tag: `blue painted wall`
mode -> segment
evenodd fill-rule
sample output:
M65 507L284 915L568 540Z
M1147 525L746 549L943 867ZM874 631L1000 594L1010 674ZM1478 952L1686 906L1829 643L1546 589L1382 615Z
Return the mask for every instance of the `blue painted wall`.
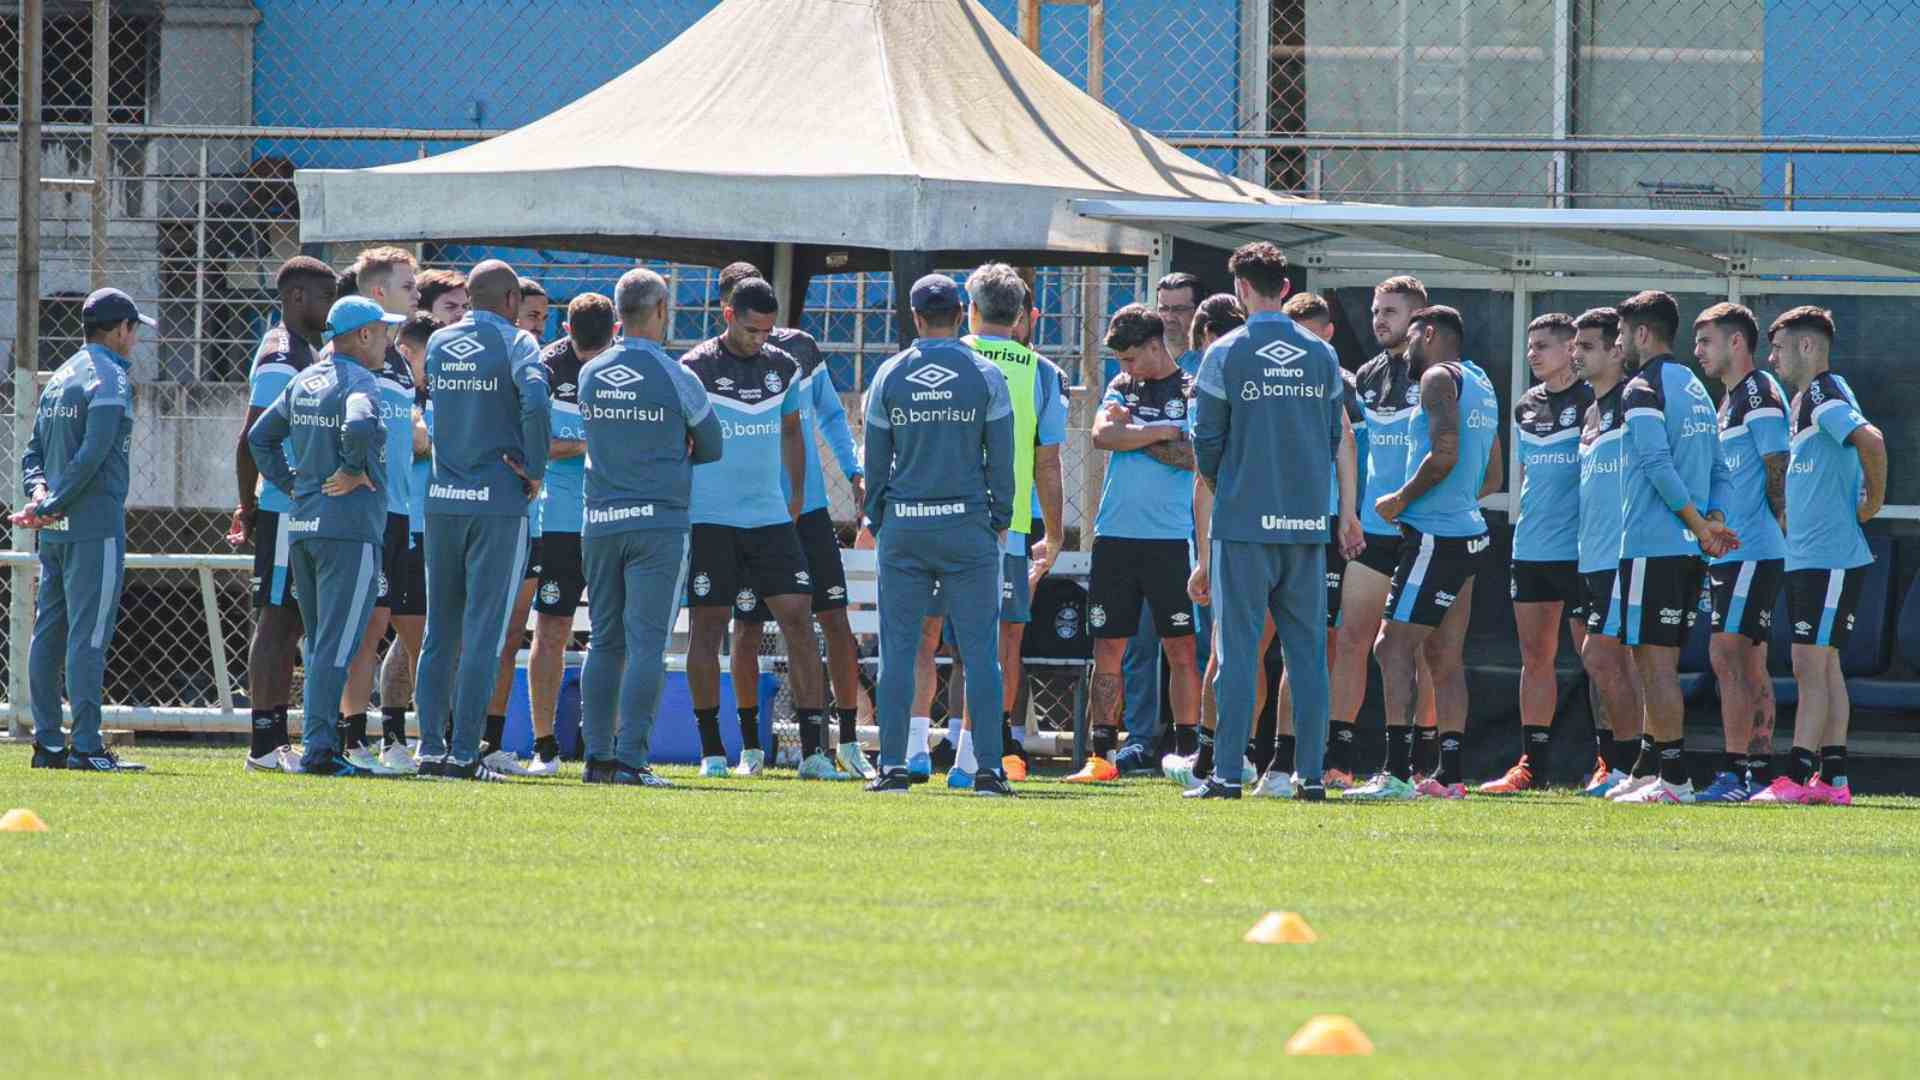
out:
M1920 100L1911 91L1912 74L1920 65L1920 20L1911 4L1837 3L1832 0L1769 0L1765 12L1762 130L1766 136L1815 140L1900 138L1920 142ZM1801 155L1794 155L1796 191L1816 190L1840 197L1815 200L1796 198L1796 210L1915 210L1916 203L1862 197L1901 193L1920 197L1920 160L1912 157ZM1766 191L1784 192L1785 156L1769 154L1764 163Z

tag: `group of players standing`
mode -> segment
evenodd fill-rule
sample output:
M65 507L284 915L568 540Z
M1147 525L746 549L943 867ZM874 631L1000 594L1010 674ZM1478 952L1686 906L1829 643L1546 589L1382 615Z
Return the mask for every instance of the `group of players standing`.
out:
M253 770L483 779L556 774L555 704L575 613L585 591L592 631L582 690L588 781L660 786L647 755L668 638L683 604L690 608L687 677L703 749L701 776L756 775L766 769L757 696L761 626L771 618L786 641L804 779L867 779L873 791L905 791L943 764L951 786L1004 796L1026 767L1011 721L1032 588L1049 571L1060 534L1066 378L1027 345L1037 318L1030 286L1009 266L990 262L960 284L930 274L908 296L920 340L878 370L866 399L862 455L812 337L776 324L780 298L748 263L720 276L725 332L674 361L663 352L670 307L666 281L644 268L568 304L565 337L542 350L547 294L496 259L462 275L419 269L404 248L368 249L343 275L301 256L277 274L282 319L260 343L236 462L241 497L230 540L254 545L257 619L249 659ZM1091 435L1111 456L1096 522L1087 621L1095 641L1090 756L1074 783L1152 772L1152 723L1119 726L1156 688L1135 653L1164 653L1174 730L1160 769L1198 798L1275 797L1462 798L1467 695L1462 654L1477 571L1491 545L1479 501L1504 484L1497 396L1486 373L1463 355L1464 321L1405 275L1376 287L1371 328L1384 351L1349 374L1337 364L1327 301L1291 291L1283 253L1255 243L1233 254L1234 293L1204 298L1190 274L1161 280L1154 308L1131 304L1113 316L1105 342L1119 361ZM1727 389L1717 411L1703 382L1673 357L1679 310L1668 294L1644 291L1614 307L1532 320L1526 356L1537 382L1512 409L1521 472L1510 582L1523 658L1521 758L1482 793L1516 793L1542 784L1557 689L1554 664L1563 620L1597 691L1596 764L1585 792L1623 802L1846 802L1847 702L1839 662L1870 553L1860 528L1884 496L1885 444L1829 361L1834 323L1817 307L1785 312L1766 335L1794 399L1753 362L1760 329L1746 307L1717 303L1695 321L1695 357ZM99 743L99 680L120 586L131 406L126 359L144 319L122 293L102 289L83 313L89 342L47 384L25 467L27 504L15 522L44 529L34 644L36 766L130 769ZM878 553L881 632L878 767L857 742L858 659L815 430L852 486ZM1678 651L1705 597L1728 745L1714 782L1695 794L1682 755ZM1800 700L1792 751L1775 770L1765 644L1781 587L1787 588ZM528 678L536 745L529 763L502 748L509 678L530 608L537 616ZM928 746L933 657L945 630L967 699L944 745ZM1354 738L1372 653L1382 673L1386 760L1363 784ZM719 727L719 652L728 628L743 750L730 767ZM287 715L294 658L306 637L303 753L291 751ZM1273 675L1277 701L1260 775L1246 750ZM368 733L375 666L388 629L379 746ZM63 660L76 721L63 746L57 677ZM408 709L423 717L418 754L406 742Z

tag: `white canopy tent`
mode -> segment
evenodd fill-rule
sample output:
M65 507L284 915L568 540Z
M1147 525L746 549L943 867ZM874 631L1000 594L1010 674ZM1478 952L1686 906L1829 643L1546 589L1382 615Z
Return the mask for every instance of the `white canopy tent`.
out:
M768 245L797 245L802 272L884 268L892 253L990 252L1054 264L1139 264L1154 253L1154 234L1073 212L1072 199L1087 196L1247 205L1295 202L1207 167L1122 119L1064 79L972 0L727 0L674 41L598 90L528 125L485 142L424 159L364 170L298 171L302 242L450 240L578 250L716 264Z
M1076 204L1080 213L1092 219L1230 250L1252 240L1272 240L1306 271L1311 289L1369 286L1393 273L1413 273L1432 286L1510 292L1513 296L1510 397L1516 401L1528 385L1524 331L1532 316L1531 293L1578 290L1614 291L1623 297L1646 287L1740 299L1749 294L1920 296L1920 213L1421 207L1321 203L1251 206L1196 200L1174 203L1089 198ZM1880 517L1920 521L1920 505L1887 505ZM1506 510L1511 494L1491 496L1489 503ZM1510 446L1508 476L1517 475L1517 461Z

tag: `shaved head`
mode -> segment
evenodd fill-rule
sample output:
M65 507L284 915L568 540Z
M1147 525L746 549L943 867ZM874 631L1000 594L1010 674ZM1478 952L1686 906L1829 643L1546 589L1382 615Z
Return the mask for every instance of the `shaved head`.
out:
M468 276L467 284L471 304L475 309L493 312L511 321L517 319L521 300L520 277L507 262L496 259L489 259L478 264Z

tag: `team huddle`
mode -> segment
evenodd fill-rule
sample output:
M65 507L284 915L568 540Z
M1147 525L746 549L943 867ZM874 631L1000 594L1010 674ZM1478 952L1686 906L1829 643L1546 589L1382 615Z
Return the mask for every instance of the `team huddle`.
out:
M1038 316L1031 286L1007 264L919 280L908 296L918 340L877 369L865 396L860 452L816 341L777 322L782 298L751 264L735 263L719 276L724 332L675 360L664 351L671 298L666 280L643 267L566 305L563 338L542 348L549 297L503 262L423 273L403 248L366 250L344 274L300 256L277 274L281 320L259 344L235 457L239 500L229 541L254 546L250 770L490 780L559 773L555 711L578 606L591 624L580 695L586 782L665 787L648 758L671 634L686 609L686 677L702 748L701 777L756 776L769 768L757 697L764 623L778 624L799 737L799 776L903 793L944 768L949 787L1008 797L1029 764L1013 722L1032 596L1060 549L1067 378L1028 345ZM1824 309L1794 308L1767 329L1776 377L1754 364L1761 331L1748 308L1716 303L1694 322L1694 355L1723 398L1674 357L1680 310L1660 291L1528 325L1525 358L1536 380L1504 421L1488 374L1464 355L1466 324L1409 276L1376 287L1371 327L1383 351L1350 374L1338 364L1328 302L1292 291L1283 252L1255 242L1229 260L1234 293L1202 298L1198 278L1176 273L1112 317L1104 342L1119 364L1092 425L1093 447L1110 452L1094 533L1085 619L1095 641L1088 707L1092 752L1070 783L1162 772L1193 798L1274 798L1461 799L1468 702L1463 654L1477 572L1492 546L1480 500L1506 485L1501 427L1510 421L1519 470L1509 587L1521 644L1519 761L1480 793L1515 794L1544 784L1563 622L1595 688L1595 762L1585 793L1627 803L1732 802L1846 803L1847 694L1839 663L1871 554L1861 529L1885 494L1885 444L1829 361L1835 326ZM122 586L133 399L127 360L147 319L123 292L100 289L83 308L87 342L46 384L23 469L26 502L14 523L40 529L41 580L30 653L36 767L131 771L100 738L101 680ZM858 742L859 654L818 445L823 440L853 492L878 569L877 763ZM1698 610L1709 610L1726 745L1712 784L1695 792L1683 755L1679 654ZM1792 750L1776 765L1766 641L1784 587L1799 695ZM530 614L531 758L503 747L514 664ZM1370 772L1356 758L1369 654L1382 674L1386 759ZM945 647L962 690L946 740L930 746L935 654ZM731 761L720 728L720 652L727 635L741 749ZM288 723L295 659L304 659L304 725L296 752ZM1172 726L1156 761L1158 672L1163 656Z

